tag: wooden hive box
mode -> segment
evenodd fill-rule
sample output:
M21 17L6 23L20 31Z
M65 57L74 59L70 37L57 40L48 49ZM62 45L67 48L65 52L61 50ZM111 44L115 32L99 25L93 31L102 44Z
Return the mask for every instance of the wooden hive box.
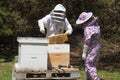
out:
M59 66L60 65L66 66L66 65L70 64L70 45L68 44L49 44L48 47L48 62L49 68L55 67L53 68L55 68Z

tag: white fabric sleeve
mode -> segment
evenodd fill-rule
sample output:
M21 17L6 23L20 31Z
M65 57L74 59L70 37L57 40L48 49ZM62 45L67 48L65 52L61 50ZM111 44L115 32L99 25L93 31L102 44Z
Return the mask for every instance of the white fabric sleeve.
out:
M45 28L49 27L50 21L50 15L47 15L41 19L38 20L38 24L40 28Z
M44 25L42 19L39 19L38 21L38 25L40 29L44 29Z
M68 20L67 19L66 17L65 22L66 26L65 27L66 32L65 33L69 35L71 35L73 31L72 27Z
M50 17L50 15L46 15L46 16L42 18L43 24L44 24L44 28L48 28L50 24L51 15Z

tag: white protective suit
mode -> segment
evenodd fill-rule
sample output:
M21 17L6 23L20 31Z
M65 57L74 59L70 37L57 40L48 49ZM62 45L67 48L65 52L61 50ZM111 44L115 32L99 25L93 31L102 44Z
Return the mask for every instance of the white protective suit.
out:
M66 10L63 5L59 4L58 5L57 4L53 10L52 10L50 14L47 15L41 19L38 20L38 25L40 29L41 32L45 34L45 27L47 31L46 32L46 36L55 36L55 35L64 33L64 32L69 35L73 33L72 32L73 30L71 25L65 16Z

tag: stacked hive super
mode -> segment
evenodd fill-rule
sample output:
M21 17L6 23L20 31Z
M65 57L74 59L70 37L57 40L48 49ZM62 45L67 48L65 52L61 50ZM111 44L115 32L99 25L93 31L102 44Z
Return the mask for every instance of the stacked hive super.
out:
M48 56L48 60L49 68L58 68L60 66L68 66L66 65L70 64L70 45L68 44L63 43L68 40L68 38L66 34L59 34L59 35L48 37L49 38L48 53L49 53Z

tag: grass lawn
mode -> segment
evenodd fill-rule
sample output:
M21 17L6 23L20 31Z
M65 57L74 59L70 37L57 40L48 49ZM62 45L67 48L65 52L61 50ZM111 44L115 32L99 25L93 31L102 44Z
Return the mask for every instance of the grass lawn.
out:
M5 63L0 63L0 80L12 80L11 77L12 79L11 75L12 77L12 65L15 63L11 62L7 62ZM101 78L105 80L120 80L120 72L114 71L116 72L112 71L98 70L98 73L100 77ZM85 80L85 73L83 69L80 69L80 73L81 77L77 80Z
M99 70L98 71L98 72L100 79L107 80L120 80L120 72L114 71L115 72L111 71ZM85 80L85 73L83 69L80 71L81 77L80 76L79 80Z

